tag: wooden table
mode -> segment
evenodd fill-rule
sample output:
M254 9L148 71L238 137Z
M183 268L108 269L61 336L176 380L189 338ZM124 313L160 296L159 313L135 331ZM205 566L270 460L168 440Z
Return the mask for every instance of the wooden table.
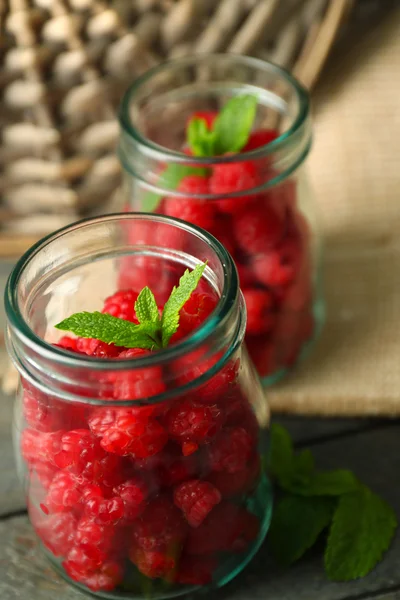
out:
M17 478L14 465L11 432L13 399L2 396L0 400L0 552L0 600L54 600L55 594L58 600L82 600L87 597L69 586L50 569L38 548L26 515L25 504ZM393 421L371 420L331 420L291 418L280 418L279 421L289 428L299 448L306 446L311 448L315 455L319 466L323 468L346 467L353 469L360 478L388 500L400 516L400 423ZM337 600L366 600L370 598L382 600L400 600L400 537L399 533L384 560L371 575L359 581L339 584L327 581L322 568L321 553L311 554L286 572L278 569L269 558L266 546L262 548L251 564L234 582L208 599L253 600ZM10 265L0 262L0 286L3 290ZM4 321L4 313L2 308L0 318Z

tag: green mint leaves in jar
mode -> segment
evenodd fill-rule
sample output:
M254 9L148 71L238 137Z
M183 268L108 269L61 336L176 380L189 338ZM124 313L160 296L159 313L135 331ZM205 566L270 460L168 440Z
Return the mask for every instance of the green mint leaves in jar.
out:
M191 272L187 269L180 279L178 286L174 287L164 307L161 318L154 295L148 287L143 288L135 303L135 310L139 323L138 325L129 321L107 314L96 312L83 312L72 315L55 326L59 330L71 332L83 338L94 338L106 343L129 348L139 348L151 350L165 348L174 334L178 329L180 311L198 285L198 284L208 263L198 264Z

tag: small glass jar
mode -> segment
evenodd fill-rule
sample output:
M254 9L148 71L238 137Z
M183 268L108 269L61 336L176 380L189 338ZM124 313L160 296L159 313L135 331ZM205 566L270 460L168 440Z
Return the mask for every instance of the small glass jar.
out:
M15 411L14 436L18 465L25 486L30 519L51 564L71 583L102 598L170 598L198 589L222 586L238 574L258 549L268 531L272 502L270 486L261 464L266 450L269 410L258 377L243 344L246 317L236 269L224 247L214 237L186 223L162 216L123 214L82 221L45 238L24 255L13 270L6 287L7 347L21 378ZM162 350L134 358L100 358L67 351L54 325L74 312L101 310L105 298L116 291L122 263L139 286L150 285L160 307L185 269L204 261L208 261L199 289L216 296L215 309L193 333Z
M323 320L323 310L319 281L319 245L315 224L315 207L302 165L310 149L311 135L308 93L290 74L275 65L253 58L234 55L202 55L166 63L139 77L128 90L121 105L119 154L125 173L125 205L128 210L160 213L181 218L208 230L224 244L234 259L240 276L240 284L246 301L248 317L246 339L248 349L265 384L275 382L302 356L315 338ZM240 94L255 94L258 100L253 132L244 150L239 154L194 159L186 142L187 121L195 114L210 122L229 99ZM188 167L196 169L195 177L187 177Z

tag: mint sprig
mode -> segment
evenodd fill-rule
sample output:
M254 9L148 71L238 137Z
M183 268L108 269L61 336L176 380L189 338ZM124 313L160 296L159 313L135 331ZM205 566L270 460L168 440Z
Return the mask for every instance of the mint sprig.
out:
M139 348L151 350L165 348L178 328L180 311L198 285L207 264L203 263L196 266L192 271L186 270L179 281L179 285L174 287L164 307L161 318L154 295L148 287L143 288L135 303L135 311L140 325L109 315L98 312L82 312L74 314L54 326L59 330L71 332L83 338L94 338L106 343L129 348Z
M257 96L245 94L236 96L228 101L220 111L211 128L208 128L207 124L204 119L198 118L192 119L188 127L187 134L189 146L195 156L209 157L239 152L246 144L249 138L256 115L257 101Z
M280 425L272 424L270 450L266 461L268 472L277 485L279 492L279 499L273 516L269 537L269 542L275 558L284 565L290 565L301 557L317 540L322 532L329 528L325 554L325 569L329 578L336 581L350 580L365 576L374 568L390 545L397 525L396 515L388 504L359 481L351 471L343 469L324 471L315 469L312 453L306 449L296 455L289 433Z

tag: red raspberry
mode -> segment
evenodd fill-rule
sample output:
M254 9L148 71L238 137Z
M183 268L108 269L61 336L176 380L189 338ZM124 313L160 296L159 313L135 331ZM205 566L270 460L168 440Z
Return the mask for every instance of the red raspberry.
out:
M268 290L252 289L243 289L243 295L245 300L247 312L247 318L246 331L251 334L267 333L273 328L276 318L274 311L274 302L272 294Z
M119 400L141 400L161 394L166 390L165 385L162 379L162 370L158 366L144 369L134 369L119 373L116 378L114 392L114 397ZM127 359L136 358L150 353L140 349L131 349L120 352L119 359Z
M181 443L188 442L193 442L199 444L203 444L209 442L218 432L222 426L223 420L223 416L220 410L215 406L204 406L189 400L184 400L175 404L168 413L166 417L166 425L170 437Z
M185 545L185 551L191 555L207 555L222 551L239 552L245 550L249 543L255 540L259 532L259 522L256 516L249 512L243 507L237 506L228 502L221 502L208 516L205 520L199 527L190 530L187 541Z
M114 488L114 493L122 499L124 507L124 523L132 523L144 510L149 493L148 485L138 476L135 477L128 480Z
M57 344L54 344L64 349L70 350L70 351L74 352L78 352L77 343L77 338L73 338L69 336L64 336L59 339Z
M70 513L63 513L55 514L43 517L39 520L32 518L32 514L30 510L31 520L39 537L45 546L56 556L65 556L73 546L75 540L77 527L77 521L74 515Z
M91 574L101 567L102 562L108 558L106 554L97 550L87 551L80 546L73 546L69 552L66 559L63 563L63 566L67 572L75 572L84 575Z
M80 502L82 494L82 481L80 481L71 473L61 471L56 473L49 487L45 502L46 506L50 512L66 512L71 510Z
M213 311L216 307L218 302L217 298L211 294L194 292L182 308L180 312L179 329L187 334L190 333L199 327Z
M196 389L196 401L206 404L216 404L220 398L230 393L233 388L238 376L240 365L239 359L232 359L217 372L204 384ZM201 353L192 353L179 361L179 382L182 386L188 384L198 379L213 369L222 355L218 354L205 360Z
M133 547L142 549L146 551L169 549L176 548L183 542L187 532L187 526L181 513L167 496L159 496L150 502L144 512L136 522L133 531Z
M279 365L277 361L277 350L275 342L266 340L264 336L246 336L246 344L251 358L260 376L263 377L267 376L275 372Z
M97 523L87 516L81 518L77 526L75 542L84 549L85 549L88 554L93 556L97 556L99 552L104 554L108 554L113 550L116 543L116 528L112 525L105 525Z
M138 322L135 311L134 306L138 296L137 292L131 289L126 290L120 290L105 300L102 312L109 314L115 317L133 322L138 324Z
M260 282L269 287L274 287L285 286L291 283L294 279L298 271L300 259L300 245L294 238L286 237L277 248L259 256L255 257L253 264L254 273Z
M254 273L253 273L251 265L242 264L237 261L235 262L239 277L239 281L241 289L248 287L252 287L254 285L255 279Z
M145 458L156 454L162 450L168 440L168 435L164 428L155 419L149 419L146 421L141 421L134 415L118 415L114 425L105 432L101 441L101 446L108 452L116 453L121 456L126 456L130 455L139 458Z
M196 457L190 455L186 456L182 456L182 453L176 445L171 442L166 448L164 452L158 455L161 459L161 462L152 469L157 471L157 476L160 484L164 487L170 488L191 478L196 474L198 467ZM197 444L193 444L195 447L196 452L198 448Z
M99 340L91 338L77 338L77 350L82 353L86 354L90 356L101 358L116 358L119 354L122 349L112 344L108 344Z
M176 565L175 559L165 551L155 550L144 550L140 548L132 547L129 553L129 557L133 564L135 564L140 572L147 577L152 579L166 577L172 573Z
M123 519L125 512L124 502L120 497L104 498L98 495L92 495L85 501L85 513L92 518L98 523L105 525L112 525L116 524Z
M271 248L277 245L283 236L285 231L285 218L284 213L273 205L268 203L261 206L254 206L236 216L233 222L233 232L240 247L248 254L257 254L266 252Z
M55 466L48 462L36 461L34 464L34 468L30 468L31 483L35 484L35 476L37 479L40 482L44 489L48 490L49 487L54 477L58 470Z
M61 440L60 451L54 457L55 464L60 468L65 468L74 473L80 475L88 475L89 470L91 474L93 464L105 456L104 452L101 448L98 441L88 429L76 429L63 434Z
M248 141L246 145L242 150L242 152L248 152L269 144L279 136L279 131L272 129L260 129L251 133L249 137Z
M27 462L33 463L38 462L51 463L58 466L55 459L60 450L63 436L66 433L62 430L49 433L39 432L32 429L26 429L22 432L21 441L21 451L24 458Z
M99 568L93 572L87 573L82 573L71 565L68 561L64 561L63 565L69 577L75 581L83 584L93 592L102 591L112 591L122 582L124 573L123 568L119 562L111 559L103 562Z
M218 504L221 500L221 494L215 487L206 481L195 480L191 480L183 483L176 487L174 491L174 502L176 506L182 510L190 526L197 527L202 523L214 506Z
M147 406L130 408L109 408L104 407L93 409L88 420L88 424L91 431L94 435L101 437L104 435L109 428L114 426L116 421L117 417L129 416L136 419L140 422L146 422L156 411L156 407L151 405Z
M212 574L217 566L217 562L215 558L211 557L202 557L184 556L180 562L178 570L174 578L174 582L184 585L206 585L212 581Z
M182 178L177 190L189 196L186 198L170 196L165 199L164 206L164 211L167 215L179 218L183 220L208 230L213 227L216 216L216 210L214 205L211 201L204 199L193 198L192 195L201 195L209 193L208 180L202 176L196 175L192 175Z
M193 113L187 122L186 127L187 128L190 123L193 119L201 119L205 121L208 129L211 129L217 116L218 116L218 112L216 111L198 111L194 113Z
M230 213L235 214L241 212L249 207L249 203L255 201L256 197L255 194L242 196L236 198L228 197L233 193L242 192L246 191L250 192L255 188L261 185L262 181L254 164L250 162L239 162L233 163L215 165L213 169L213 173L209 181L209 185L210 193L216 195L224 197L216 201L219 210L225 213Z
M245 468L253 450L253 441L251 437L244 428L238 427L233 428L228 428L222 432L220 436L210 445L209 452L209 459L212 470L219 471L226 471L230 473L235 473Z
M25 391L23 398L23 411L25 419L30 426L38 431L47 432L53 431L59 429L62 424L59 413L50 404L50 397L44 398L35 396L29 391Z
M258 455L255 455L248 466L243 469L232 474L224 471L218 472L212 472L208 477L208 481L219 490L221 494L224 498L228 498L253 491L258 481L260 470L260 461Z

